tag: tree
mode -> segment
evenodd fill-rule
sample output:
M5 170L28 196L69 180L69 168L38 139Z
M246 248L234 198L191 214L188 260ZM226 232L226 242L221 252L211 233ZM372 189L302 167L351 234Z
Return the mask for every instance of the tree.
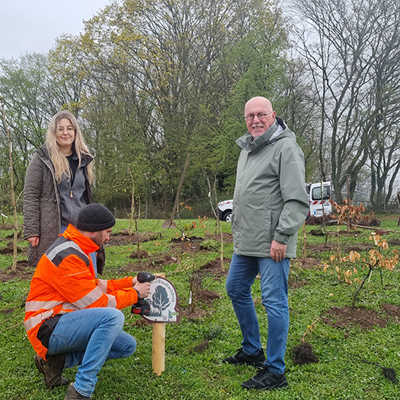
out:
M383 56L388 49L389 39L381 43L384 36L394 36L385 32L387 27L392 27L394 15L398 15L398 5L392 13L394 4L392 0L379 1L375 0L293 0L296 6L310 31L308 38L303 31L299 36L302 41L300 53L308 65L318 97L318 101L321 112L320 129L319 154L320 167L324 177L329 169L338 201L342 201L342 189L346 181L346 177L350 175L350 189L352 196L356 186L358 175L367 162L373 140L373 132L376 125L376 107L370 108L372 94L376 91L376 74L377 59ZM323 154L328 139L330 148L329 167Z
M0 96L1 119L2 121L2 128L7 138L9 146L9 167L10 187L11 207L12 205L14 220L13 248L13 253L12 270L16 272L17 254L17 247L18 225L17 211L16 200L14 183L13 160L13 155L12 140L11 135L7 121L5 112L3 104L3 100Z
M86 23L85 32L78 37L63 37L51 57L53 67L67 79L72 75L83 82L84 95L81 101L82 113L92 130L93 142L97 158L97 185L112 181L116 171L124 171L128 158L136 158L132 150L140 144L151 170L148 175L151 197L155 197L164 209L173 203L170 219L174 218L181 197L204 194L204 182L198 179L204 163L214 156L212 147L215 136L220 134L221 120L233 87L243 74L250 69L275 70L277 45L283 30L278 13L267 3L256 0L220 1L207 0L200 2L192 0L146 0L140 1L126 0L107 7ZM265 61L258 57L258 64L241 55L236 45L249 46L249 56L259 53L265 56ZM248 15L247 9L257 10L253 15ZM230 55L234 49L236 59Z

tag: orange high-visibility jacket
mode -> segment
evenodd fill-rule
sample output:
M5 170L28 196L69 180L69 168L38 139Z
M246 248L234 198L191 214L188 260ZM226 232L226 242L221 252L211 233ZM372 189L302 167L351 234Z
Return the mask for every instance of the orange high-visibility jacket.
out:
M132 277L114 280L102 280L95 277L94 269L89 254L99 249L91 239L81 234L74 226L69 225L64 233L55 241L41 258L38 263L30 285L30 291L25 306L25 314L24 325L29 339L36 353L42 358L46 358L47 349L37 337L38 331L44 321L53 316L82 309L100 307L112 307L120 309L137 303L138 297L136 290L132 288L133 281Z

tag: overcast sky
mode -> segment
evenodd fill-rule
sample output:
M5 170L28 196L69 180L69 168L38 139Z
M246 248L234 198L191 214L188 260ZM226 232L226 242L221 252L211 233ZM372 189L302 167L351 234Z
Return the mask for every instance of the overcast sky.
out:
M65 33L72 34L77 34L84 31L83 20L88 20L104 7L112 3L112 0L0 0L0 58L6 59L15 58L34 52L46 54L50 49L54 47L56 38Z

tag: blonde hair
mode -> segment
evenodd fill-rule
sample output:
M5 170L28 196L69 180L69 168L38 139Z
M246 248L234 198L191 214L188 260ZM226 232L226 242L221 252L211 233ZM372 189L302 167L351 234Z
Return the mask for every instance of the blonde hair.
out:
M50 159L54 166L56 181L60 184L63 174L71 178L71 173L67 157L61 152L56 140L56 132L57 124L63 119L68 119L74 128L75 134L74 145L76 154L78 158L80 168L82 155L86 154L92 157L84 140L82 133L75 117L71 112L65 110L59 112L53 116L49 124L46 136L45 144L48 151ZM89 184L92 184L94 179L93 168L92 161L87 167L87 173Z

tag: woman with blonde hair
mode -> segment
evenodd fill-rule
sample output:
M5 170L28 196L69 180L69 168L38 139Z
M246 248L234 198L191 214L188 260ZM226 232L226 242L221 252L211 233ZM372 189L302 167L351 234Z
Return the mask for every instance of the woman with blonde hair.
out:
M70 111L59 111L51 120L47 132L44 146L35 152L27 170L25 178L23 207L24 219L24 237L30 244L28 259L32 265L36 265L41 256L58 236L70 223L76 225L79 210L86 205L91 202L91 191L90 186L93 182L93 158L87 147L75 116ZM93 256L94 266L96 271L95 259Z

